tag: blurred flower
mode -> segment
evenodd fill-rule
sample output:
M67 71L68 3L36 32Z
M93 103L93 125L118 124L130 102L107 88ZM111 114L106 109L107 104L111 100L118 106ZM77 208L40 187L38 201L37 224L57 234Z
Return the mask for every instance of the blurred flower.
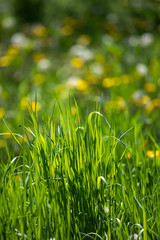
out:
M20 106L22 110L27 110L27 109L29 105L29 101L28 97L23 97L20 102Z
M91 40L90 36L86 35L80 35L78 39L77 38L77 43L81 45L85 45L85 46L90 44Z
M5 146L5 141L4 140L0 140L0 148L4 148Z
M139 37L137 36L131 36L128 38L128 42L131 47L137 47L139 45L140 41Z
M41 104L38 102L32 101L31 105L31 109L33 112L38 111L41 109Z
M112 87L114 84L113 78L105 78L104 80L103 78L102 85L103 87L108 88Z
M33 26L31 31L35 36L42 37L46 35L46 29L43 25L39 24Z
M49 60L45 58L41 59L37 62L37 66L39 70L44 71L48 70L51 66L51 64L50 60Z
M42 59L45 59L45 55L43 53L39 52L35 52L33 55L33 58L35 62L37 62Z
M156 98L152 100L152 103L155 108L156 108L160 107L160 99L158 98Z
M0 108L0 120L5 114L5 109L4 108Z
M119 96L115 99L116 106L117 104L117 109L120 110L124 110L126 107L126 102L124 98Z
M136 70L139 75L144 76L148 73L148 69L146 65L142 63L138 63L136 66Z
M34 83L39 84L41 84L45 82L45 75L40 73L35 75L33 81L34 79Z
M145 83L144 86L144 90L147 92L155 92L156 90L156 85L153 83Z
M20 47L24 48L28 46L29 40L23 33L14 33L11 38L11 43L14 45L16 45Z
M61 28L61 34L65 36L69 36L72 35L72 34L74 30L72 26L68 25L67 25Z
M75 45L71 47L70 50L70 54L74 56L76 56L84 60L85 61L93 59L93 52L84 46L80 45Z
M76 88L81 91L84 91L88 89L88 83L85 81L81 79L80 78L77 82Z
M13 54L13 56L18 55L18 54L20 51L19 47L15 45L11 45L8 47L7 54L12 56Z
M140 41L140 43L142 47L146 47L153 43L154 39L153 35L150 33L145 33L141 36Z
M146 154L150 159L154 159L154 158L158 159L160 156L160 151L158 150L155 151L155 152L152 150L147 150Z
M77 58L73 58L71 61L71 63L72 67L76 68L80 68L83 67L84 63L84 62L81 58L75 57Z
M131 80L130 76L126 74L123 74L121 77L121 83L126 84L128 84Z
M5 18L4 18L1 23L1 24L4 29L8 29L14 27L16 23L16 19L10 16Z
M5 56L0 57L0 67L5 67L9 65L10 65L12 58L13 57L7 55Z
M104 73L104 69L103 69L102 65L101 65L98 63L92 63L89 68L91 73L96 76L100 76Z
M132 96L133 103L134 102L138 102L145 94L146 96L146 92L144 90L138 89L140 90L135 91Z
M65 88L64 84L59 84L57 85L56 86L56 92L61 93L65 90Z

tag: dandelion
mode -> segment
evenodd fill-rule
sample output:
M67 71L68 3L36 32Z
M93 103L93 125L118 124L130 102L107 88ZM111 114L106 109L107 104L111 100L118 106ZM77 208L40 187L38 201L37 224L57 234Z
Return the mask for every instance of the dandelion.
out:
M42 37L46 35L46 28L42 25L38 24L34 26L33 26L31 31L34 35L38 37Z
M7 51L7 55L9 55L13 56L18 55L20 50L18 46L14 45L10 45Z
M77 68L82 68L84 64L84 62L81 58L75 57L77 58L73 58L71 61L71 63L72 67Z
M1 24L4 29L9 29L15 26L16 22L15 18L14 18L10 16L5 18L4 18L1 23Z
M113 78L105 78L104 80L103 78L102 85L103 87L108 88L112 87L114 85L114 81Z
M146 47L152 44L154 40L154 38L152 34L150 33L144 33L141 37L140 39L140 43L142 47Z
M154 159L154 158L158 159L160 156L160 151L158 150L155 151L151 150L147 150L146 154L148 158L149 156L150 159Z
M42 71L46 71L47 70L51 67L51 63L48 59L44 58L42 59L40 59L37 63L37 68Z
M155 108L156 108L160 107L160 99L158 98L156 98L152 100L152 103Z
M91 40L90 36L86 35L80 35L78 39L77 38L77 42L78 44L86 46L90 44Z
M13 57L7 55L0 58L0 67L5 67L9 65L10 65L12 58Z
M142 63L138 63L136 67L136 69L137 73L141 76L143 76L147 75L148 71L148 69L146 65Z
M98 63L93 63L92 65L91 63L89 70L90 68L91 73L96 76L100 76L104 73L104 69L103 69L102 65L101 65Z
M28 97L23 97L20 102L20 106L22 110L27 110L27 109L29 105L29 101Z
M124 98L119 96L119 97L116 98L115 102L117 106L117 109L120 110L124 110L126 107L126 102Z
M46 58L44 54L39 52L37 52L33 54L33 58L35 62L39 62L41 60Z
M5 109L4 108L0 108L0 120L5 114Z
M61 28L61 34L65 36L69 36L73 34L74 30L72 26L68 25L67 25Z
M33 81L35 82L33 83L40 84L41 84L45 82L45 75L43 74L39 74L41 73L35 75Z
M12 44L20 47L23 48L27 47L29 41L27 37L22 33L16 33L14 34L13 34L11 38L11 42Z
M31 104L31 109L33 112L38 111L41 109L41 104L38 102L33 101Z
M76 88L81 91L84 91L88 89L88 83L85 81L81 79L80 78L77 82Z
M150 92L151 93L156 91L156 85L153 83L147 83L145 84L144 85L144 89L146 92Z

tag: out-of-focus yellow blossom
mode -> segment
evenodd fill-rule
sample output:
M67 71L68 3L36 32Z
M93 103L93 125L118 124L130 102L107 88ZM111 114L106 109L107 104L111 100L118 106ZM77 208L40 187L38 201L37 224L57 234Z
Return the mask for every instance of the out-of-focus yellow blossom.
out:
M61 34L65 36L69 36L73 34L74 30L74 28L72 26L68 25L64 26L61 28Z
M64 85L62 84L58 84L56 87L56 92L58 93L62 93L65 89Z
M95 59L96 62L100 64L103 64L105 62L105 58L104 55L100 54L96 54Z
M77 82L76 88L81 91L84 91L88 89L88 83L85 81L81 79L80 78Z
M118 110L124 110L126 107L126 103L125 99L119 96L118 96L115 101L116 105Z
M44 54L39 52L37 52L33 54L33 58L35 62L39 62L41 59L45 59L46 58Z
M144 105L150 105L151 104L151 100L149 96L145 95L140 98L134 101L134 102L138 108L139 107L140 107Z
M121 79L118 77L114 77L113 80L113 86L119 86L121 83Z
M86 76L86 78L90 84L96 84L97 82L97 80L95 76L91 74L90 74Z
M5 109L4 108L0 108L0 120L5 114Z
M148 83L144 84L144 90L147 92L155 92L156 90L156 85L153 83Z
M146 114L147 113L153 111L154 109L154 104L153 106L152 102L148 102L150 103L146 104L145 109Z
M38 102L32 101L31 105L31 109L33 112L38 111L41 109L41 104Z
M5 67L9 65L10 65L12 58L13 57L7 55L0 58L0 67Z
M46 29L43 25L37 24L39 25L36 25L32 27L32 31L31 31L35 36L42 37L46 35Z
M91 40L90 36L86 35L82 35L78 37L80 38L77 39L78 44L85 45L86 46L90 44Z
M152 103L155 108L156 108L160 107L160 99L158 98L156 98L152 100Z
M150 159L154 159L154 158L158 159L160 156L160 151L158 150L155 151L155 152L152 150L147 150L146 154Z
M79 25L79 24L78 20L71 17L68 17L63 20L65 26L66 25L73 26L74 27L78 25Z
M27 109L29 106L29 99L26 97L24 97L21 99L20 106L22 110L27 110Z
M7 54L13 56L15 56L19 54L20 50L18 46L14 45L10 45L7 51Z
M126 158L131 159L131 153L129 152L128 151L125 155Z
M0 148L4 148L5 146L5 141L1 140L0 141Z
M77 58L73 58L71 61L71 63L72 67L77 68L82 68L84 64L84 62L81 58L75 57Z
M121 76L121 83L123 84L127 84L131 82L130 76L126 74L125 74Z
M40 73L38 75L37 73L34 77L34 83L39 84L41 84L45 82L45 75Z
M103 87L108 88L112 87L113 85L114 87L114 82L113 78L107 78L103 79L102 83Z

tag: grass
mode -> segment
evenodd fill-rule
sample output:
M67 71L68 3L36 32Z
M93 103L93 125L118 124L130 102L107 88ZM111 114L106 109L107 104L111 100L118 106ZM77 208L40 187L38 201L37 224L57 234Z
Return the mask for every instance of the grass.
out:
M69 239L145 239L159 239L160 235L160 215L159 192L160 188L159 177L160 159L154 154L150 159L147 155L147 148L146 141L147 139L155 153L159 151L158 145L152 136L151 132L145 133L142 124L136 120L132 122L127 118L125 122L121 115L118 120L110 124L108 120L111 116L106 117L100 113L99 108L86 116L86 120L80 118L78 107L76 107L76 114L72 115L70 107L60 111L60 122L55 121L54 115L43 120L37 114L30 111L31 121L28 123L29 127L24 125L21 126L22 133L18 135L12 132L12 136L16 141L19 146L19 150L16 156L16 150L12 155L6 144L6 151L8 155L8 160L7 164L1 161L0 165L0 239L44 239L48 240ZM125 131L119 135L117 134L125 127ZM127 124L130 128L126 129Z

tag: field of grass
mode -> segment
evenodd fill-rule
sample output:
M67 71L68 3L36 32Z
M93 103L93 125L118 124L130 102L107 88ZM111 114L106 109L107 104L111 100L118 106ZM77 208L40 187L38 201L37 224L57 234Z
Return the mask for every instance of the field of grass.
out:
M160 66L160 6L159 1L144 0L134 1L123 0L114 2L102 0L101 5L96 1L80 1L76 3L72 0L61 1L55 0L49 0L49 4L45 5L43 1L37 0L38 6L31 0L26 3L19 0L0 0L0 7L0 240L21 239L52 240L88 239L115 240L119 239L148 240L160 239L160 139L160 76L159 72ZM32 6L28 9L26 14L26 6Z

